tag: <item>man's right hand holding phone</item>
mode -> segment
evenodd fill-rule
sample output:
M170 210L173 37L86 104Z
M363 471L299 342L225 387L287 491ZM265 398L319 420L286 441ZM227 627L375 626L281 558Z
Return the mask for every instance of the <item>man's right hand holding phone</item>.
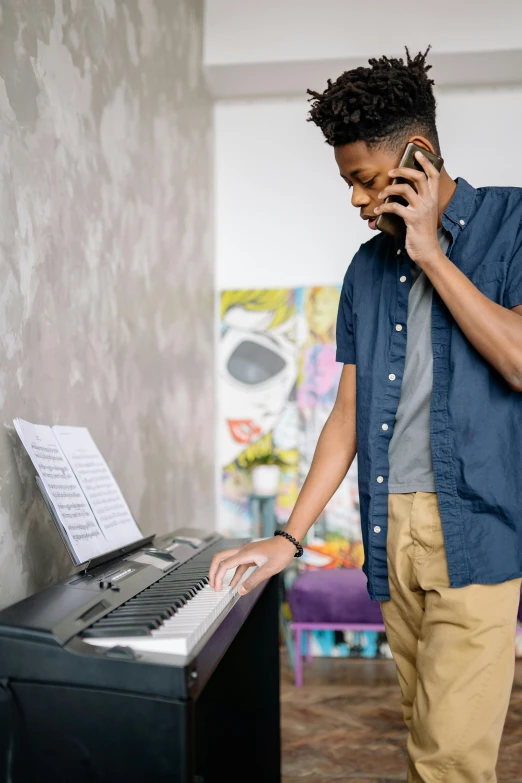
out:
M416 190L409 183L390 183L378 196L385 199L391 196L401 196L408 202L408 206L393 201L379 205L374 210L377 215L389 213L401 217L406 225L406 235L405 246L409 257L421 267L434 261L442 253L437 236L437 229L439 221L439 211L438 198L440 173L420 151L414 154L424 171L407 168L400 168L389 171L389 176L393 178L402 178L414 182Z

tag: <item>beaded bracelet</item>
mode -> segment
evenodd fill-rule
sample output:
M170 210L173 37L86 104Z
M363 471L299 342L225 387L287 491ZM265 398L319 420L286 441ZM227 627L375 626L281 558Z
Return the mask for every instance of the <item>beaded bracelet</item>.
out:
M298 549L294 557L301 557L304 552L302 545L293 537L285 531L281 530L276 530L274 535L279 535L284 537L292 543Z

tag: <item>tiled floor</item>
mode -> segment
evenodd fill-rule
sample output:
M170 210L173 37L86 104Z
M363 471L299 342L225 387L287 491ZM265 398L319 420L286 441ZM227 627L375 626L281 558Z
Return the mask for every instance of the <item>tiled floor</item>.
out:
M406 783L406 760L405 753L406 732L400 710L400 696L393 662L332 659L317 659L305 666L305 686L299 690L294 687L288 665L283 664L282 689L283 783ZM515 682L497 769L498 783L522 783L522 661L517 663Z

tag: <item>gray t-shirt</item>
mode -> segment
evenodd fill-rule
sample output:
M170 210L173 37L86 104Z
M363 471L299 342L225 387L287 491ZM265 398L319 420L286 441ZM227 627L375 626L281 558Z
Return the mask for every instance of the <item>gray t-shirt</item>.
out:
M431 325L431 318L433 287L429 279L416 263L411 262L412 280L408 302L406 358L400 399L389 449L389 476L388 493L436 492L431 451L430 424L430 409L433 380L433 363ZM451 240L451 235L442 228L437 231L442 252L447 253Z

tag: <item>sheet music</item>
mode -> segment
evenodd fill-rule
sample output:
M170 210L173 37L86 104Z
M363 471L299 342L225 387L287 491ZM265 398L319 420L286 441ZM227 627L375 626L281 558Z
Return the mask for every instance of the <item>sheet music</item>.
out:
M52 429L58 443L69 462L102 531L110 545L108 550L131 543L143 537L109 468L87 429L82 427L56 426Z
M38 473L54 513L66 534L79 564L105 552L110 548L105 537L102 533L80 486L70 466L64 456L50 427L43 425L35 425L20 419L15 419L14 423L16 430Z

